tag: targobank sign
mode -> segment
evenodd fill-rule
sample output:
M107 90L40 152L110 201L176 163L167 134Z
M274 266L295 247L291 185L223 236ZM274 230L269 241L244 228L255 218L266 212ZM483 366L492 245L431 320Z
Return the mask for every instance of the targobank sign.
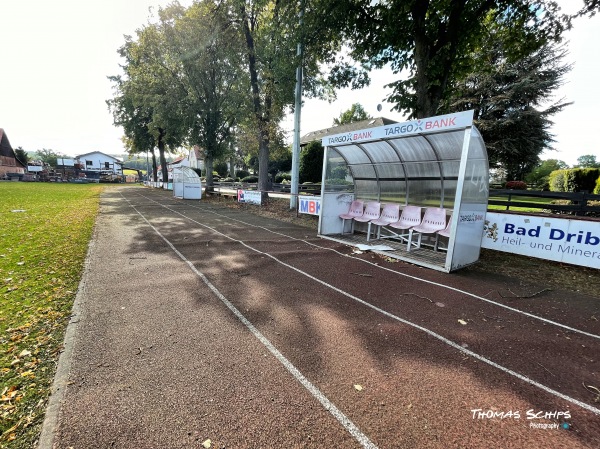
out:
M445 115L422 119L363 130L350 132L324 137L322 140L322 146L331 146L355 143L386 138L439 131L446 131L454 129L466 128L472 125L473 115L473 111L467 111L459 113Z
M594 268L600 268L600 223L588 221L515 215L487 212L481 247L485 248L513 253Z

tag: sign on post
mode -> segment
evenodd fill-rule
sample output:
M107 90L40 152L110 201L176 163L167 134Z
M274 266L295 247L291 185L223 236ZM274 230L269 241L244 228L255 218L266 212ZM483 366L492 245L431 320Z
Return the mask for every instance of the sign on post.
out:
M238 202L244 203L248 203L252 204L261 205L262 201L262 195L260 191L238 189L237 194L237 198Z
M314 196L299 196L299 213L305 214L316 215L320 215L321 205L321 198Z

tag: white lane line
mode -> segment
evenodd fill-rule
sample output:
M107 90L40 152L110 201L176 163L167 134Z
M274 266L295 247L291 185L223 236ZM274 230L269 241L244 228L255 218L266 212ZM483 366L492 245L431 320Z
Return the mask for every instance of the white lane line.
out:
M332 248L325 247L275 231L237 219L209 210L210 213L221 216L233 221L236 221L245 225L261 229L294 240L299 241L311 246L321 249L331 251L339 255L369 264L375 267L401 276L463 294L465 295L511 311L564 329L569 331L590 337L600 339L600 335L595 334L585 331L529 313L469 292L447 285L397 271L391 269L363 259L342 253ZM169 207L157 202L160 205L171 210ZM203 210L195 206L190 205L192 207ZM179 214L187 218L187 215Z
M193 264L180 252L175 247L164 235L147 220L145 216L138 211L134 205L130 205L144 220L162 239L189 267L209 288L222 302L249 330L289 372L295 379L311 393L313 397L317 399L326 410L334 416L337 420L364 448L371 449L379 448L339 409L313 384L241 313Z
M485 363L503 372L519 379L548 393L576 405L597 415L600 415L600 409L592 406L562 393L533 380L528 377L503 366L474 352L469 350L437 333L417 324L399 317L330 284L278 259L274 256L252 247L242 241L229 236L209 226L192 219L168 207L163 205L167 209L197 224L223 236L228 239L238 243L251 250L272 259L278 263L291 269L302 275L307 277L349 298L386 316L397 321L422 331L465 354Z

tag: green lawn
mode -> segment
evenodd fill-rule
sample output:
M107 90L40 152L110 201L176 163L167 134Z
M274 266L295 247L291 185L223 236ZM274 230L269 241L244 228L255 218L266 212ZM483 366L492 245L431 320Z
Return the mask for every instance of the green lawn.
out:
M548 209L552 203L554 199L550 198L535 197L519 196L512 196L511 199L513 201L533 203L539 204L540 208L522 207L510 206L510 211L521 212L540 212L544 209ZM488 205L488 210L495 211L505 211L507 206L492 205ZM490 196L489 199L492 200L496 200L500 201L509 199L507 195L500 196Z
M99 203L99 195L104 187L97 184L70 184L1 182L0 187L0 370L0 433L0 448L32 448L38 437L65 330L80 278Z

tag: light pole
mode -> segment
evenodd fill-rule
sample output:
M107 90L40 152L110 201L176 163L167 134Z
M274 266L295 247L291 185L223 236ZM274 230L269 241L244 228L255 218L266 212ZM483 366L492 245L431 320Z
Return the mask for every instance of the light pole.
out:
M299 16L299 25L300 35L297 47L298 65L296 72L295 102L294 115L294 133L292 153L292 169L291 184L290 209L296 209L297 205L299 189L299 166L300 144L301 107L302 99L302 69L303 61L302 28L304 9L304 0L301 1Z

